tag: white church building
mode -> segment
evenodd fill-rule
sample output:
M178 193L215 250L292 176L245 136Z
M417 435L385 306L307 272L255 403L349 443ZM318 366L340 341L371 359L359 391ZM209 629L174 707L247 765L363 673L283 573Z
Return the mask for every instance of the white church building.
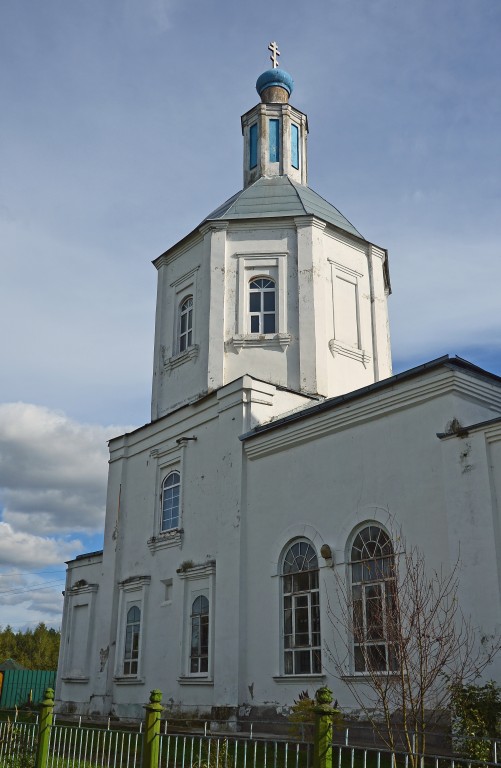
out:
M293 82L287 73L275 67L260 75L256 85L261 101L242 116L244 188L207 216L201 224L154 261L158 274L151 423L110 441L110 461L103 551L80 555L68 563L56 697L59 712L141 717L151 689L161 688L164 700L194 712L257 716L285 710L301 692L329 684L342 707L355 706L349 689L330 664L340 582L355 598L366 627L370 582L355 564L393 552L395 530L425 555L429 569L452 568L460 552L461 608L483 635L497 635L501 627L500 519L501 487L501 379L461 359L445 357L392 376L387 304L390 288L387 250L365 239L338 210L307 186L307 116L289 103ZM353 684L365 685L367 653L386 671L394 664L385 633L373 640L365 630L350 640L344 674ZM384 611L385 577L379 570L377 588ZM489 676L501 679L499 664L489 668Z

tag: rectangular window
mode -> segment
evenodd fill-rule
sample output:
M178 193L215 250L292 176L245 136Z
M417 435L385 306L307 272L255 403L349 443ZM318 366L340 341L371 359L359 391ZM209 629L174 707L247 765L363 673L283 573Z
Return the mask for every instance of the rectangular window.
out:
M275 333L276 322L275 303L275 294L276 288L275 281L270 278L256 278L250 281L249 287L250 333L259 333L270 334Z
M291 124L291 164L295 169L299 169L299 128L296 124Z
M257 135L258 127L257 123L250 126L249 133L250 152L249 165L250 169L256 168L257 164Z
M269 142L270 162L279 162L280 158L280 121L277 119L269 119Z

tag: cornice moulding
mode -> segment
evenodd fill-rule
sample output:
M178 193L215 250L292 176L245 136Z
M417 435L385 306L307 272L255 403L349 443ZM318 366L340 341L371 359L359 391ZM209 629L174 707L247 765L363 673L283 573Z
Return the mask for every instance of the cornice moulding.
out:
M181 256L185 253L193 248L198 243L203 243L203 238L197 231L187 236L189 240L182 245L175 245L170 249L152 261L153 265L158 269L161 267L170 263Z

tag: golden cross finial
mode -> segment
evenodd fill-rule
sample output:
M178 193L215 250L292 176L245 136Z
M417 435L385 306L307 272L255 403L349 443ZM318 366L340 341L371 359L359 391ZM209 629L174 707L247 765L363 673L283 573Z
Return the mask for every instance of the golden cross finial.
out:
M280 51L278 50L278 46L276 42L271 42L268 47L268 50L270 50L272 54L269 59L272 61L272 67L277 69L279 65L277 56L280 56Z

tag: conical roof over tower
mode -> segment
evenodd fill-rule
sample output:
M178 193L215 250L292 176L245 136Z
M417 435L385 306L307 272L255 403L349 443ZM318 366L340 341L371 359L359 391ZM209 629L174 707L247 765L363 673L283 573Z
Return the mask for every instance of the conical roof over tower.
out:
M341 212L307 185L307 116L288 103L294 84L291 76L277 65L278 45L270 42L272 67L259 76L256 86L261 101L241 117L244 144L243 161L243 188L210 213L195 230L154 262L159 272L152 407L153 420L188 402L192 402L246 374L290 390L316 396L335 396L366 385L392 374L386 300L390 290L386 251L368 242Z

